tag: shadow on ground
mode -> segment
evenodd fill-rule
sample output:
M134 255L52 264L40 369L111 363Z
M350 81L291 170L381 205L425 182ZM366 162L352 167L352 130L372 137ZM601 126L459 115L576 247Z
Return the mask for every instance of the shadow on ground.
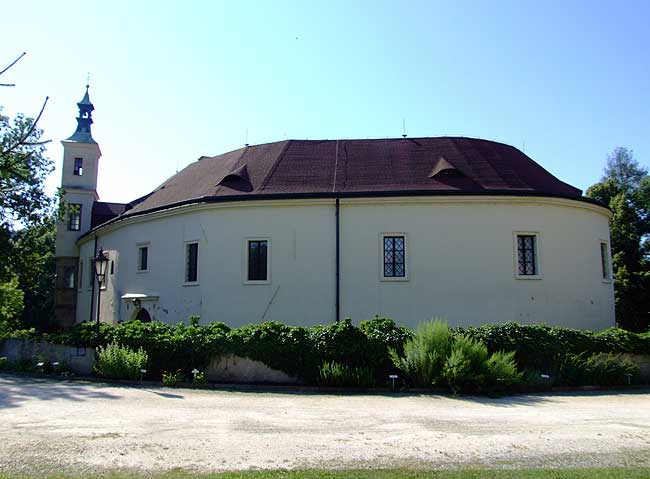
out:
M118 399L120 396L101 391L101 385L56 379L27 377L28 376L16 376L0 374L0 409L20 407L24 402L36 400L49 401L59 399L74 401L84 401L94 399Z

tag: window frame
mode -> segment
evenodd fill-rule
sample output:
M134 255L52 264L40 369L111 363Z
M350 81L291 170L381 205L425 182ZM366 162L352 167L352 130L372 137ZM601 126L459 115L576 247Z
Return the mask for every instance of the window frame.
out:
M148 273L150 270L150 242L141 242L136 244L137 249L136 268L136 273L140 274L141 273ZM141 269L142 264L142 260L141 251L146 248L146 269Z
M611 252L608 240L600 239L599 242L600 264L601 276L601 281L608 284L612 282L612 275Z
M70 207L78 207L77 212L68 211L67 231L80 231L82 222L82 209L83 205L76 203L70 203ZM76 228L73 227L73 218L77 218Z
M244 238L243 246L242 283L246 285L266 285L271 284L271 253L272 243L270 237L260 236L252 236ZM250 250L249 246L251 242L261 242L263 241L267 243L266 252L266 279L262 280L250 280L248 275L249 269L249 252Z
M378 246L379 268L379 280L382 282L404 282L410 280L410 264L411 248L408 234L404 232L384 232L379 234ZM404 276L385 276L385 264L384 260L385 256L385 237L402 237L404 242Z
M183 272L183 286L195 286L199 284L199 263L200 245L198 240L189 240L183 242L183 265L184 263ZM188 281L188 275L189 247L194 244L197 245L196 260L196 280L192 281Z
M520 230L513 232L513 245L514 275L515 279L524 280L539 280L543 279L541 245L541 235L539 231L528 231ZM535 274L523 274L519 273L519 261L518 252L519 254L518 239L521 236L530 236L534 237L534 242L535 254L534 256Z

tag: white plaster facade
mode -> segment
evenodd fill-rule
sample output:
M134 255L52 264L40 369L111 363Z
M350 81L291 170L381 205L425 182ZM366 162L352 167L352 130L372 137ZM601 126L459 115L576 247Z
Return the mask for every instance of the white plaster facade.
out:
M545 323L597 330L614 326L614 300L612 279L603 279L600 242L609 243L609 210L580 200L541 197L495 196L437 197L344 198L340 200L340 317L350 316L356 322L382 314L410 328L437 315L445 318L453 325L476 325L491 322ZM98 247L108 252L114 264L101 297L101 320L113 323L133 318L134 306L124 295L144 295L142 303L154 320L175 323L186 319L191 315L201 315L201 322L222 321L233 327L269 320L296 325L326 324L336 319L336 235L335 202L330 199L231 202L185 206L116 221L85 236L79 243L80 259L86 266ZM382 257L381 234L403 234L406 239L406 279L395 281L382 279ZM246 241L247 237L269 239L269 280L258 285L246 282ZM513 239L519 231L536 235L539 274L532 278L516 276L516 246ZM192 285L184 284L186 242L198 242L198 281ZM90 284L82 277L77 300L77 322L93 319ZM137 272L138 245L148 244L148 272Z

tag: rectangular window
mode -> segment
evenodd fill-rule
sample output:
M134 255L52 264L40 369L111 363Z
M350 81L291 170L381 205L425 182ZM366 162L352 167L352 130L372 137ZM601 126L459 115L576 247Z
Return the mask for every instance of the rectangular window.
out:
M138 271L142 272L148 270L148 246L140 246L138 249Z
M406 278L406 261L405 236L393 236L385 235L383 238L383 278Z
M74 159L74 170L73 174L76 176L82 176L83 174L83 159L78 157Z
M186 257L185 280L186 283L193 283L198 281L198 243L187 243L186 246Z
M247 249L247 281L268 281L268 240L248 240Z
M81 291L83 283L83 261L80 261L79 264L79 268L78 283L78 287Z
M71 231L79 231L81 226L81 216L82 204L69 204L68 228L67 229Z
M113 275L114 273L114 262L115 261L111 260L110 265L110 275Z
M609 248L607 242L601 242L600 245L601 261L601 265L602 279L606 281L610 280L609 254Z
M522 276L534 276L538 275L537 254L537 236L532 234L519 234L516 236L517 246L517 275Z
M63 272L63 288L73 289L75 286L75 266L65 266Z

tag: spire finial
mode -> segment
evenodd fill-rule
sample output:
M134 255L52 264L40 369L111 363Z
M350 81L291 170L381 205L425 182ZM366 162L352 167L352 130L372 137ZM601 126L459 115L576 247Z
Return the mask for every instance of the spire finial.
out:
M90 73L88 72L87 71L86 87L86 91L88 91L89 87L90 79Z

